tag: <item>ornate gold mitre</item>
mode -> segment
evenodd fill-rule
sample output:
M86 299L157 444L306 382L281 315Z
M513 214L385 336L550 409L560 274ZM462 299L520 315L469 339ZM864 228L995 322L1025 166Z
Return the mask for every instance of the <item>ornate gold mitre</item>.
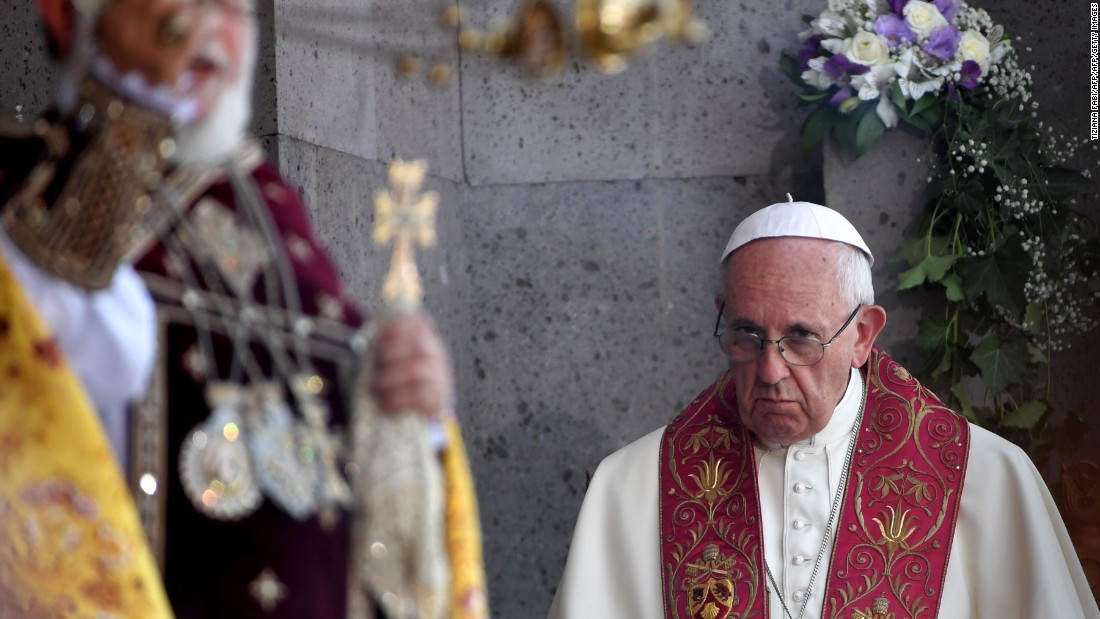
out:
M117 266L142 249L167 218L164 209L154 208L157 199L154 190L162 187L164 159L175 146L169 137L172 126L169 118L123 100L92 77L83 81L73 120L80 130L71 139L84 142L74 160L65 160L71 146L67 127L40 122L33 130L46 142L46 156L32 171L29 178L4 208L3 226L19 249L46 271L91 291L107 287ZM64 168L71 165L66 176L59 178Z

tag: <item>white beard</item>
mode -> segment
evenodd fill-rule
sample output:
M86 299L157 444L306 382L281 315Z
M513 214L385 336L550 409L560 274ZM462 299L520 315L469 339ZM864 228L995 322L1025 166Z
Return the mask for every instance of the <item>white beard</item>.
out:
M207 116L196 122L178 129L175 137L177 148L171 159L173 163L185 165L218 165L230 158L246 135L251 118L251 99L257 53L256 27L248 27L239 71L236 79L221 92Z

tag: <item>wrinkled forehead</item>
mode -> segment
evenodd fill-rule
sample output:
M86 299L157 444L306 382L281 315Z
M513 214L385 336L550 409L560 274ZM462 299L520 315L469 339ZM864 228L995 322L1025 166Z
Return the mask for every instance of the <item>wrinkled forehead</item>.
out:
M754 240L736 249L723 262L723 286L730 296L752 295L755 302L765 302L795 294L809 297L835 295L838 290L838 270L840 253L849 250L844 244L830 240L799 237L771 237Z

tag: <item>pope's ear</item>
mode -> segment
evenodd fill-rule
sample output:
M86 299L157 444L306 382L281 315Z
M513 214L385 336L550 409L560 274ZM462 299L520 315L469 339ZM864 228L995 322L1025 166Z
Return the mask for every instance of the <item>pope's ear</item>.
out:
M876 339L886 323L886 312L881 306L872 305L862 308L854 326L857 334L852 363L852 367L856 368L861 367L865 364Z
M51 42L58 53L62 58L67 56L71 48L73 36L74 10L71 0L36 0L37 9L44 24Z

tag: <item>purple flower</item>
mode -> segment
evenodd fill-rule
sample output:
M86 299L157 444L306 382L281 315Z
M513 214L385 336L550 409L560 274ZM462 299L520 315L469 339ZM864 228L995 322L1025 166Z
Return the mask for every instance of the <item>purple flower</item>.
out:
M916 40L916 35L908 25L904 18L893 14L884 14L877 19L874 25L874 32L887 40L889 47L894 48L903 43L911 43Z
M932 0L933 3L937 8L946 20L951 21L959 8L960 4L959 0Z
M954 56L961 36L960 32L955 26L948 25L935 29L931 34L928 40L922 47L925 52L941 60L948 60Z
M967 90L973 90L978 84L982 71L979 64L975 61L971 60L967 60L962 63L960 71L960 77L958 84Z
M834 79L839 79L846 73L853 75L859 75L868 72L870 67L850 61L847 57L842 54L836 54L824 62L823 69L826 74Z
M849 86L845 86L840 89L829 99L829 103L834 106L838 106L846 100L853 96L853 89Z
M901 15L904 7L908 2L908 0L887 0L887 4L892 12L897 15Z
M808 61L820 55L819 44L823 37L820 35L813 35L805 41L803 45L799 51L798 58L800 68L804 71L809 70Z

